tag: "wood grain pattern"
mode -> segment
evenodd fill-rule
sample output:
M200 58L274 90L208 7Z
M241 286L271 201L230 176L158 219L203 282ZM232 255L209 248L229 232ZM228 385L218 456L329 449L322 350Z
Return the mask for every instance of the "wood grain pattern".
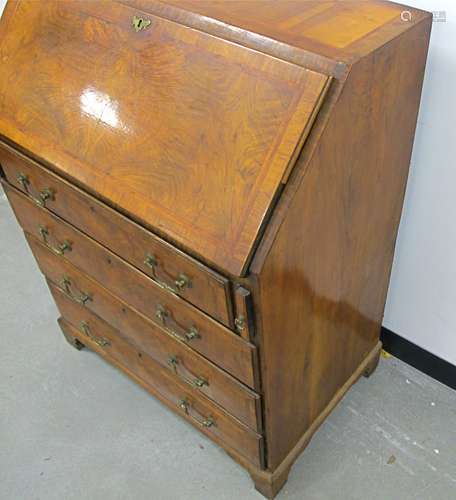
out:
M157 327L145 323L130 310L129 317L122 323L128 327L122 331L125 340L138 349L146 354L172 373L174 379L184 382L198 392L202 393L222 407L254 431L260 430L258 422L257 408L259 404L259 396L255 393L181 343L160 331ZM78 325L86 320L89 324L99 324L98 317L87 308L78 304L68 297L68 295L51 283L50 288L61 314L73 325ZM206 381L205 385L197 386L193 383L198 379ZM176 365L170 366L170 358L176 358ZM110 325L114 326L115 318L111 317ZM138 326L145 326L145 330L139 329ZM120 322L116 322L118 327Z
M119 330L127 334L132 331L137 339L138 346L147 343L148 331L156 332L156 327L163 328L174 337L185 338L185 334L191 332L191 328L196 328L199 337L184 341L188 346L225 370L242 382L254 389L258 390L258 381L256 377L257 355L255 346L242 340L239 336L213 323L205 323L201 321L201 314L191 312L179 306L177 302L161 301L156 304L168 312L165 324L157 317L153 321L143 315L126 303L115 296L98 283L80 271L66 260L55 255L34 238L29 238L29 243L39 266L43 274L56 285L62 288L63 279L67 278L69 294L77 299L83 296L89 296L90 300L86 301L85 306Z
M35 2L23 0L16 3L14 16L28 19L26 33L22 23L11 22L0 46L0 67L2 74L0 85L0 132L37 155L45 157L60 172L97 192L104 198L183 246L235 275L241 275L245 270L261 225L295 149L303 141L303 133L328 82L328 77L152 16L150 28L137 34L130 25L135 10L117 3L106 5L102 2L47 2L37 10Z
M112 252L86 236L81 232L48 211L39 207L26 196L7 184L3 183L5 191L19 221L24 230L35 236L40 237L39 226L45 227L49 233L49 244L55 247L68 239L72 244L72 251L65 254L66 259L115 293L118 297L131 304L138 310L154 321L156 304L163 304L175 312L177 319L187 325L191 323L198 327L201 331L219 329L226 332L226 328L213 320L203 312L198 310L175 295L167 292L150 278L133 267Z
M203 27L211 33L235 36L224 25L240 28L252 34L236 40L242 43L251 43L258 47L270 47L270 41L276 41L291 46L294 53L300 49L309 53L318 54L319 59L328 58L346 63L350 63L366 54L371 52L380 45L388 41L409 29L411 25L421 22L428 14L418 9L383 0L279 0L163 0L159 1L141 0L124 0L130 5L156 12L183 23L198 23L192 17L191 13L197 13L204 21L200 20L198 25ZM404 22L400 16L404 9L411 13L411 18ZM337 69L333 66L334 75L338 74ZM215 18L219 23L210 21ZM331 74L330 64L327 68Z
M266 34L286 41L294 46L306 46L316 42L331 48L342 49L351 44L400 15L401 7L392 3L380 2L351 1L347 2L312 0L301 1L291 0L282 0L278 2L274 0L251 0L247 2L242 0L221 1L205 0L164 0L169 4L223 20L231 24L247 27L253 32Z
M372 366L378 364L378 360L381 353L382 343L378 342L362 361L343 385L332 397L326 406L302 435L296 444L289 452L279 466L271 470L253 470L249 469L257 490L267 498L273 499L287 481L288 475L293 464L306 447L315 433L325 420L335 408L351 387L362 376L368 371L372 369Z
M110 347L102 348L86 336L75 326L63 319L59 321L61 328L67 337L76 339L82 344L95 351L135 380L174 411L231 453L244 458L241 462L250 467L261 469L263 460L262 451L262 444L263 438L246 427L223 410L199 393L193 391L187 386L172 378L168 372L146 355L139 352L126 342L119 333L107 324L94 316L89 319L93 335L109 339ZM208 428L203 427L197 422L211 417L216 424ZM180 406L182 400L186 400L189 404L189 414L185 413Z
M5 190L64 316L76 326L84 317L96 334L89 337L61 319L64 336L78 350L86 343L175 411L183 396L191 402L182 416L199 427L195 420L213 416L221 425L200 428L249 471L259 492L272 499L284 484L292 465L326 417L358 377L374 372L381 347L378 339L413 142L432 17L429 13L381 0L280 0L141 0L45 2L10 0L0 23L0 156ZM163 276L189 275L194 286L177 295L157 285L157 277L144 265L145 246L157 254ZM16 180L19 173L28 174L34 194L50 187L45 209L39 208ZM195 325L204 337L179 341L156 308L165 307L173 327L185 332ZM139 33L132 29L132 16L146 17L151 24ZM202 377L197 390L183 378ZM247 327L236 329L241 315L247 316ZM63 248L58 257L48 251L50 246ZM173 373L168 365L171 352L175 356ZM405 21L401 14L405 9L411 14Z
M51 190L54 197L46 202L46 208L94 239L149 276L155 277L176 289L174 281L182 273L190 279L191 285L175 292L184 299L200 308L219 321L230 327L234 327L229 283L227 279L181 252L142 227L128 219L108 206L62 179L4 144L0 144L0 162L7 180L17 188L24 192L24 188L19 181L19 176L24 175L29 179L28 189L35 198L44 190ZM158 264L156 274L145 262L147 255L154 255Z
M242 16L242 21L230 25L225 17L214 18L199 14L197 10L186 10L187 5L166 3L158 0L117 0L121 3L164 18L172 20L190 28L199 30L237 44L278 58L284 61L290 62L332 77L342 78L350 68L343 62L326 57L322 54L313 52L302 47L293 46L279 40L280 37L272 37L246 29L246 16Z
M431 23L429 18L354 66L307 169L305 177L288 208L287 213L261 269L252 281L259 335L265 410L265 425L269 469L276 469L332 398L378 341L416 124Z

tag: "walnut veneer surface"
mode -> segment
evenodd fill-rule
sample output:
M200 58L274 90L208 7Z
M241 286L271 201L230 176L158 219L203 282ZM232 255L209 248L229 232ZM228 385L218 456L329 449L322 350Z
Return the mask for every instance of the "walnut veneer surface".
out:
M258 490L270 499L281 489L292 465L324 419L359 376L373 373L380 350L379 335L416 125L431 24L431 14L385 1L211 0L50 1L9 0L0 23L0 180L60 311L63 336L76 348L90 347L211 438L250 472Z

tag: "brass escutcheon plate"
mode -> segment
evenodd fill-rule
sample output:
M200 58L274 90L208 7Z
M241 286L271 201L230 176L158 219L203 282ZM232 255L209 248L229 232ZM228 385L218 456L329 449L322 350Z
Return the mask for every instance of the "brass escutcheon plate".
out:
M137 16L133 16L132 21L133 28L134 28L136 32L138 32L147 28L150 26L151 22L149 19L143 18Z

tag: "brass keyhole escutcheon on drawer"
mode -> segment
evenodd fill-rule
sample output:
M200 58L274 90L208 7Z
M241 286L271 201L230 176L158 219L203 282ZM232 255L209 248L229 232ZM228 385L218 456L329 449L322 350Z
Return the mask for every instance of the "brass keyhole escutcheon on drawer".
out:
M150 26L151 22L150 20L145 18L139 17L135 15L132 19L132 25L136 32L146 29Z

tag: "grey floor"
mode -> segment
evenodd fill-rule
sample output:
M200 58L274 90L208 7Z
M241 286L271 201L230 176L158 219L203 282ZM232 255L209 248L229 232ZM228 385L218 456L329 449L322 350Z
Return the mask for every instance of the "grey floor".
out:
M261 500L247 474L219 448L148 395L119 372L90 352L78 352L65 343L56 324L57 311L0 189L0 500L7 500L215 500ZM456 500L456 393L395 359L383 359L373 377L359 381L324 424L293 468L288 482L277 499L326 500Z

